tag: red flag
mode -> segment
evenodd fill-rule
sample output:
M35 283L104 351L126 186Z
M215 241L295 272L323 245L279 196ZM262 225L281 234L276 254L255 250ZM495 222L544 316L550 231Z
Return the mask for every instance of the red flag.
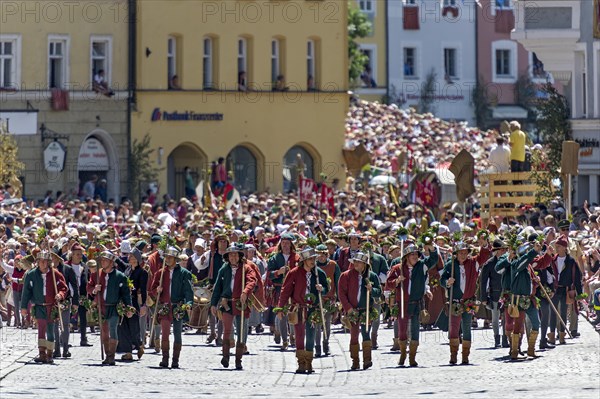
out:
M315 192L316 186L315 182L311 179L305 178L303 176L299 176L299 195L302 201L311 201L313 198L313 193Z
M335 216L334 196L334 192L333 188L329 187L324 183L321 186L319 198L319 209L323 203L329 212L331 216Z

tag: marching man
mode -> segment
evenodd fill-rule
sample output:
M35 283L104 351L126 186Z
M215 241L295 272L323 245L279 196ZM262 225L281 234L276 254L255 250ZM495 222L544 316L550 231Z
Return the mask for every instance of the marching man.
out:
M235 356L236 369L242 370L242 357L245 351L245 345L247 334L248 319L250 315L250 308L248 299L253 292L259 278L244 256L245 245L237 243L230 246L224 254L225 263L217 275L211 300L211 312L216 318L219 310L221 311L224 331L224 337L222 349L222 358L221 363L225 369L229 367L230 349L231 345L230 338L233 330L234 318L237 326L237 342Z
M372 361L371 357L372 345L370 338L370 329L371 325L370 320L367 320L367 312L370 319L379 315L374 314L373 299L381 296L381 289L378 276L374 273L370 271L370 261L368 255L358 251L350 261L351 267L340 275L338 290L338 296L351 328L350 350L352 361L351 370L356 370L360 368L359 359L359 331L362 336L363 342L363 369L369 369L372 365Z
M121 301L128 308L132 307L131 295L126 276L114 267L117 256L108 251L104 251L98 256L101 265L101 269L97 274L92 274L87 286L88 292L95 296L95 300L102 317L101 334L101 338L106 358L101 364L114 366L116 349L118 344L118 337L117 332L119 316L117 307ZM128 310L126 317L130 317L134 314Z
M409 364L412 368L418 365L415 359L419 341L419 332L420 328L419 317L421 309L421 301L426 293L431 299L433 296L428 287L428 271L437 265L438 259L438 254L434 246L430 244L425 247L429 252L429 256L423 259L419 259L418 249L414 244L410 244L405 247L399 264L393 265L386 283L387 290L395 290L396 304L403 307L403 311L399 311L397 318L401 356L398 364L403 366L406 359L406 354L408 336L407 331L409 320L411 325Z
M294 326L296 339L296 356L298 363L297 373L312 373L313 348L315 341L315 324L312 320L315 311L322 315L318 300L319 296L328 292L327 276L323 270L316 267L316 259L317 255L314 249L308 248L299 254L299 265L289 272L284 282L278 304L279 308L285 307L289 299L292 298L292 306L298 311L298 320ZM283 319L283 311L277 311L278 319ZM322 317L319 324L323 324Z
M469 257L469 247L465 242L460 242L455 245L456 256L452 256L451 260L446 263L441 279L441 284L449 290L449 296L450 349L451 353L450 364L457 364L457 355L460 343L459 334L460 329L462 328L463 339L462 344L462 364L469 364L468 358L470 353L471 341L471 330L472 314L465 309L465 304L469 301L475 301L476 289L478 277L477 262L475 258Z
M178 264L179 250L173 247L169 247L164 251L165 261L165 267L154 274L150 292L152 296L157 297L158 315L160 321L162 342L161 340L162 360L159 364L160 367L168 368L170 348L170 344L169 340L170 334L171 324L173 324L174 343L171 367L175 369L179 367L179 361L182 344L182 338L183 322L188 318L188 311L193 303L192 274L186 269L182 267Z
M329 291L323 297L323 302L325 308L325 327L326 331L323 332L323 325L316 326L315 337L315 357L320 357L322 353L326 356L330 355L329 339L331 330L331 323L335 310L333 310L337 297L337 291L338 283L341 272L339 266L335 261L328 259L328 247L324 244L320 244L315 248L317 255L316 266L321 269L326 273L329 283ZM321 336L323 334L323 345L321 349ZM325 306L327 303L331 306Z
M67 297L67 287L63 276L55 269L49 267L51 260L51 254L46 251L41 251L37 256L37 267L28 272L25 277L20 306L22 316L26 317L30 300L34 307L35 317L37 321L39 355L34 360L35 362L53 364L54 336L54 321L52 309L57 306Z

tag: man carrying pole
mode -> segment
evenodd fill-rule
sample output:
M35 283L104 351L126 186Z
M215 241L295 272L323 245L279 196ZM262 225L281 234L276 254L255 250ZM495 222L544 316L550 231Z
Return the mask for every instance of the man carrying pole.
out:
M314 249L308 248L300 253L298 266L289 272L284 282L278 304L277 318L281 319L285 316L282 310L291 298L292 307L298 311L298 321L294 326L296 337L296 355L298 366L296 373L313 373L312 367L315 327L319 324L323 325L324 321L323 316L322 301L317 304L317 297L321 299L321 294L328 291L327 276L323 270L316 267L315 259L317 255ZM316 311L321 314L321 319L319 323L314 322L318 319L315 315Z
M424 295L432 296L427 284L429 270L437 265L438 259L438 253L432 243L425 246L430 256L420 259L418 249L415 245L411 244L404 248L401 258L395 259L392 263L392 267L386 285L387 290L396 290L397 305L399 309L398 325L401 355L398 364L404 366L407 354L408 329L409 321L411 326L409 364L413 368L418 365L415 359L419 341L419 333L420 329L419 316ZM406 292L404 302L398 292L399 292Z
M341 274L338 289L338 296L343 308L347 322L350 326L351 339L350 340L350 350L352 361L351 370L358 370L360 366L359 361L359 331L363 341L363 369L367 369L372 366L370 332L366 325L367 291L376 296L381 295L381 289L379 279L377 275L370 271L370 261L368 255L358 251L350 260L351 268ZM374 309L370 309L371 314Z
M60 302L65 299L67 292L67 287L63 276L56 270L49 267L49 263L51 260L51 254L46 251L41 251L37 256L37 261L38 267L33 269L26 274L25 278L20 306L22 316L26 317L29 304L30 301L34 306L35 317L37 321L39 355L33 360L37 363L45 363L50 364L54 362L52 358L54 347L54 319L52 310L55 306L59 306Z
M92 276L87 286L88 292L93 295L97 295L97 302L100 325L102 343L106 357L101 364L115 366L115 355L118 342L117 330L119 317L117 307L121 301L128 308L132 307L131 295L126 276L114 267L117 256L109 251L104 251L98 256L102 270L97 274ZM133 313L127 312L125 317L131 317Z

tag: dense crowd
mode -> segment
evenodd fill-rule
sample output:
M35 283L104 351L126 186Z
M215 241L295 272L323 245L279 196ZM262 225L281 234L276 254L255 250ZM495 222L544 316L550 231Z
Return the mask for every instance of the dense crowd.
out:
M69 356L69 331L78 331L81 345L88 345L86 322L102 324L103 343L109 365L117 352L124 352L123 359L130 360L135 349L139 359L148 347L163 353L162 367L168 366L170 348L175 368L179 363L182 330L193 328L223 349L223 366L229 366L229 348L235 348L237 367L241 368L241 356L249 350L245 343L248 332L273 334L283 350L295 346L301 372L310 372L312 356L329 355L328 336L334 325L344 326L352 335L350 352L356 369L358 337L362 336L365 369L371 366L370 351L378 348L377 333L380 323L393 324L396 332L392 349L410 357L410 366L415 366L419 329L451 329L451 363L456 363L457 339L463 339L463 363L468 361L471 326L493 327L497 346L511 347L511 358L527 328L535 340L541 319L540 349L565 339L565 332L576 338L578 313L598 325L600 308L600 251L599 207L585 204L567 219L561 202L522 207L519 217L482 220L476 211L462 216L455 209L431 210L412 205L401 206L391 202L386 191L369 187L363 192L341 190L335 194L335 214L298 201L295 194L252 194L230 209L203 206L185 199L152 205L143 202L137 209L128 199L119 204L97 200L62 199L51 207L5 200L0 219L1 255L0 300L3 321L19 328L42 327L40 362ZM519 296L540 301L512 324L505 314L512 280L504 281L501 268L515 266L514 284L518 284L518 263L534 268ZM34 272L46 272L52 265L56 274L56 297L41 303L35 291ZM364 316L365 296L357 304L352 280L356 274L368 280L358 287L372 294L369 320ZM112 275L122 278L117 291L105 293L101 313L97 311L98 294L112 285ZM556 296L556 306L565 326L554 315L538 286ZM457 276L465 270L451 267L452 261L466 265L463 286ZM572 276L562 285L566 255ZM455 286L452 308L446 303L446 290ZM320 293L325 301L322 316L317 315ZM176 338L173 348L168 347L171 324ZM240 309L246 301L253 303L242 318ZM563 296L573 293L573 303L566 305ZM491 259L505 266L485 267ZM172 310L161 306L166 291L165 303L173 303ZM413 288L398 288L410 280ZM234 273L242 269L243 281ZM423 265L422 275L414 271ZM406 310L398 304L406 300Z

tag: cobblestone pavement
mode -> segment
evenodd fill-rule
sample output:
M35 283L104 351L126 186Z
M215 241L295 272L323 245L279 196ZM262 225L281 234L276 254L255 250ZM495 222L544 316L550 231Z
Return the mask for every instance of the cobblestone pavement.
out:
M493 334L491 329L474 330L470 366L448 366L449 348L445 333L437 331L423 332L417 358L419 368L397 368L398 354L390 352L393 332L389 329L380 330L380 348L373 352L374 367L366 371L349 372L348 334L334 332L331 340L332 356L316 359L312 362L317 373L310 375L295 375L296 364L293 350L282 353L270 335L249 335L250 354L243 359L244 371L221 368L219 348L205 344L206 335L185 335L179 370L163 370L158 367L161 357L148 350L141 360L129 363L117 361L116 367L100 367L100 348L97 334L90 337L93 347L78 347L79 335L71 334L72 358L56 360L54 365L37 365L31 359L37 354L35 330L25 331L6 326L0 330L0 398L56 398L135 397L139 398L256 397L336 397L451 397L466 395L470 398L544 397L567 398L600 398L600 337L585 320L580 320L580 337L554 349L540 352L541 358L510 363L507 358L508 349L491 349Z

